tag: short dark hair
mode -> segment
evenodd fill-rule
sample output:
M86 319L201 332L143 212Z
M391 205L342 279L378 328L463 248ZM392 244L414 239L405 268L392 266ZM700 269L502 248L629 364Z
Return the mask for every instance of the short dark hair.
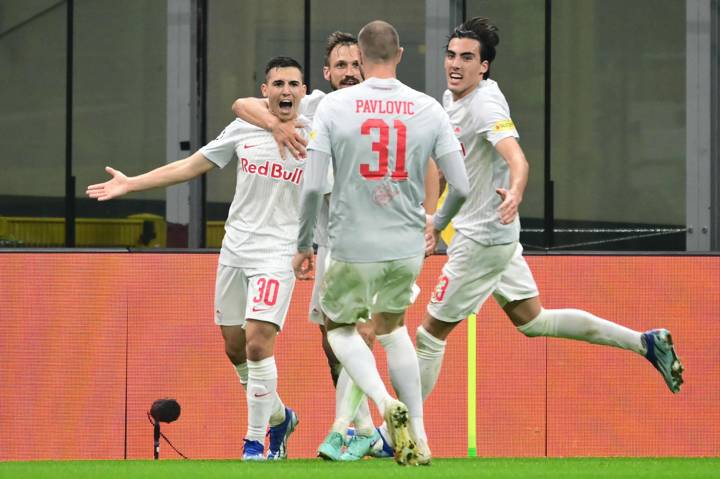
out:
M356 37L349 33L339 31L335 31L328 36L326 43L325 66L329 66L329 59L332 52L338 45L347 46L357 45L358 42Z
M279 68L296 68L300 71L301 75L305 75L303 69L299 62L290 57L281 56L277 56L270 59L266 65L265 70L265 74L266 80L268 74L272 69Z
M480 61L487 61L490 66L496 55L495 47L499 44L498 28L486 18L482 17L474 17L455 28L448 38L448 42L454 38L469 38L478 41L480 45ZM484 79L488 79L490 72L489 66L487 71L484 75Z

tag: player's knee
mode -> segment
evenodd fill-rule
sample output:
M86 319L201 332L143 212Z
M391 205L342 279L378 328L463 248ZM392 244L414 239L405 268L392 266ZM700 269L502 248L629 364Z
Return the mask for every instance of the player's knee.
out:
M272 356L272 351L270 347L264 341L258 340L249 340L246 345L246 351L247 359L254 361L259 361L268 357Z
M423 328L431 335L436 338L442 340L446 340L449 335L459 322L447 322L439 320L427 313L425 319L422 324Z
M540 313L535 318L524 324L517 326L517 330L529 338L548 336L548 332L547 330L550 325L548 319L545 309L541 309Z
M246 358L245 351L241 346L225 343L225 352L232 364L237 365L246 362Z

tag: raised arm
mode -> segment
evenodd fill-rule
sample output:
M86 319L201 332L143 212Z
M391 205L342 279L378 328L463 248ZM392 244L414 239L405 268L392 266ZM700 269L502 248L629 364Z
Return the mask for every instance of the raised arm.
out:
M518 213L519 206L522 201L525 189L527 184L529 171L529 165L519 144L515 138L509 137L498 142L495 147L498 152L508 164L510 175L510 182L509 189L497 188L496 192L502 198L502 202L498 209L500 219L502 224L509 224L514 220Z
M233 113L239 118L247 122L271 132L278 146L280 152L281 158L285 159L285 149L286 147L295 158L304 158L306 155L306 148L307 142L298 132L296 128L300 125L295 121L282 122L274 115L269 111L267 101L259 98L248 97L238 99L233 103L232 108Z
M128 177L120 171L107 166L104 170L113 177L106 182L88 186L86 192L87 196L103 201L118 197L133 192L169 186L189 180L210 171L215 165L206 158L198 151L189 157L170 163L138 176Z

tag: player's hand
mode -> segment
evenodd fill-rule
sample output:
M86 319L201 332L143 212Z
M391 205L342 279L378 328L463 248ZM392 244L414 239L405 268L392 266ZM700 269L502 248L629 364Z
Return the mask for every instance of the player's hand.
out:
M108 166L104 170L113 177L112 179L100 184L96 184L88 186L86 191L86 195L99 201L104 201L124 195L129 192L129 182L127 176L121 172Z
M438 243L439 237L439 232L435 230L434 225L432 220L434 216L426 214L425 241L425 256L429 256L432 255Z
M502 224L509 224L513 222L518 213L518 208L521 200L516 193L511 190L507 190L503 188L496 188L496 193L502 198L502 202L498 209L498 213Z
M289 121L283 122L279 121L271 128L271 132L279 148L281 158L285 160L285 150L290 151L291 155L297 159L305 158L307 154L306 150L307 140L300 135L296 128L304 127L301 123L294 121Z
M300 280L306 280L313 279L311 274L314 266L314 259L312 249L307 251L300 251L295 254L292 260L292 265L296 278Z

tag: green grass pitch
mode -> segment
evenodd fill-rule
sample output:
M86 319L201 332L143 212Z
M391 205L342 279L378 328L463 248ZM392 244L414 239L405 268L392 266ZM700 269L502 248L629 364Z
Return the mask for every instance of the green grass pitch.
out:
M267 463L243 463L239 461L162 460L158 462L148 461L62 461L6 462L0 463L0 479L17 479L32 478L105 479L125 478L172 479L190 478L199 479L296 479L347 479L442 478L458 479L465 478L541 478L564 479L586 478L609 479L618 478L647 479L678 478L720 478L720 458L574 458L562 459L468 458L464 459L435 459L431 467L400 467L390 460L366 460L354 463L330 463L319 460L295 460Z

